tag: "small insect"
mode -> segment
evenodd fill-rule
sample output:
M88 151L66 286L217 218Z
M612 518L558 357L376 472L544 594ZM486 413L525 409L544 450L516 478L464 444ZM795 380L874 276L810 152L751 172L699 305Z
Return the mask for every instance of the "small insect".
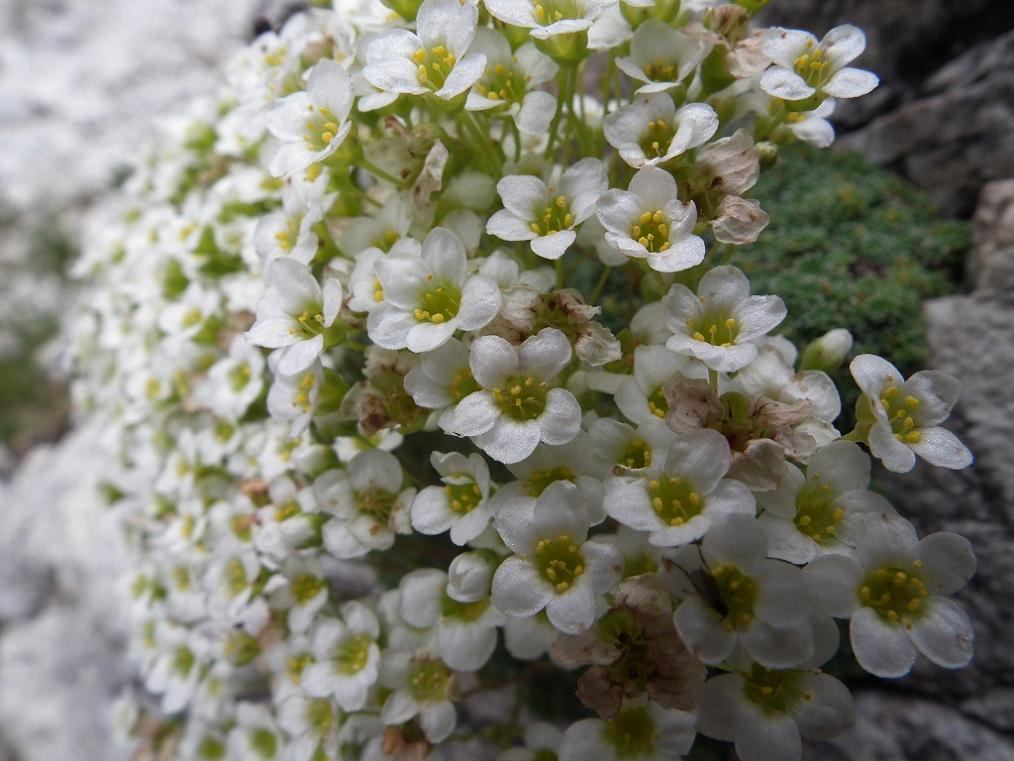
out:
M724 617L728 614L728 608L723 599L721 591L713 576L704 569L697 568L685 573L694 588L706 604Z

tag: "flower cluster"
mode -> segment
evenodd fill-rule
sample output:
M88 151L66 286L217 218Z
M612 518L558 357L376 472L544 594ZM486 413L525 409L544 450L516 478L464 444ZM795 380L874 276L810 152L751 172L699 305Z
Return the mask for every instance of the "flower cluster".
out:
M145 686L122 710L123 726L163 759L317 761L439 758L457 744L479 759L674 759L691 752L698 734L734 743L742 759L799 759L802 737L831 738L851 721L850 692L821 668L838 651L841 618L860 666L878 677L901 677L920 653L945 668L963 666L972 656L972 626L952 595L971 577L976 562L966 539L944 532L921 538L870 485L872 456L900 473L921 457L937 467L964 468L971 455L942 425L958 397L955 379L933 371L906 378L879 356L857 355L850 366L862 394L851 434L836 430L842 403L828 374L850 355L851 336L834 330L802 352L775 333L787 312L778 295L755 295L745 274L727 263L769 220L749 191L785 142L830 144L833 100L868 93L877 77L848 65L865 46L860 30L841 25L819 41L803 31L753 28L750 18L764 2L689 0L335 0L334 8L311 8L264 34L230 63L222 90L164 124L159 142L138 161L120 208L101 223L77 271L92 282L72 322L78 408L103 416L117 476L106 487L137 561L124 586L132 616L130 650ZM576 695L587 716L569 726L534 722L533 687L554 685L559 669L581 669Z

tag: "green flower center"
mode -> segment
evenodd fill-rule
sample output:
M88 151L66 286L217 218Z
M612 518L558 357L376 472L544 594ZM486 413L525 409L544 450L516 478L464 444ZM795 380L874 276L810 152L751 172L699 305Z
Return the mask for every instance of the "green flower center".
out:
M638 554L624 557L624 576L628 578L648 573L652 573L658 570L658 564L652 556L647 553L638 553Z
M228 635L224 646L225 656L230 663L237 666L245 666L254 661L261 652L260 644L254 636L241 630L235 630Z
M197 754L200 759L207 761L218 761L225 758L225 747L220 741L210 736L205 736L201 741L197 750Z
M299 504L296 499L290 499L276 507L276 520L280 523L299 514L301 512Z
M300 218L287 217L285 223L285 228L275 233L274 237L283 251L288 252L292 250L298 238L301 222Z
M476 85L476 89L479 94L489 99L517 103L522 101L527 90L527 81L531 78L499 62L481 78Z
M324 589L325 583L323 580L310 574L299 574L291 583L291 590L293 597L298 604L302 605L307 603L316 597L319 592Z
M249 364L244 362L237 365L229 371L228 376L233 391L238 392L245 388L249 382L252 374Z
M441 44L428 49L420 48L412 55L412 60L417 66L417 78L420 84L434 91L439 90L444 84L448 76L456 64L456 57Z
M310 412L312 405L310 395L313 389L316 379L313 370L309 370L301 376L295 392L292 397L292 404L305 412Z
M771 670L754 663L750 673L744 676L746 681L743 690L746 697L766 714L784 714L808 696L802 691L801 684L804 672L791 670Z
M397 499L397 495L378 488L372 488L359 492L355 492L356 501L360 513L370 516L380 523L387 524L392 510Z
M191 583L190 578L190 574L186 566L178 565L172 569L171 576L174 584L178 590L185 591L190 588Z
M652 211L644 211L631 228L631 237L647 249L649 253L660 253L667 250L672 246L669 242L669 228L665 221L666 217L662 210L658 209Z
M648 493L652 507L655 513L662 522L670 526L680 526L700 514L704 506L704 501L699 493L693 490L692 484L685 479L678 477L661 477L648 481Z
M324 331L324 318L322 312L322 305L317 303L307 305L303 312L294 317L296 324L289 327L289 334L304 340L310 339L320 334Z
M479 486L473 482L462 484L449 484L444 486L444 490L450 509L456 513L463 515L472 511L481 503L482 495Z
M664 81L666 82L673 81L676 75L676 68L672 63L668 63L664 61L658 61L647 64L643 70L648 79L654 81Z
M543 26L552 24L563 19L580 19L582 15L576 0L537 0L534 5L533 12L536 21Z
M264 759L274 759L277 753L277 746L278 744L276 736L268 730L263 728L256 728L251 732L249 743L251 749Z
M647 708L643 707L622 709L613 719L604 722L602 733L603 740L614 748L618 759L652 756L655 752L656 725Z
M831 493L830 484L821 484L815 476L799 492L796 499L796 512L794 523L798 531L821 545L831 544L835 539L837 527L845 515L844 509L834 504L835 495Z
M531 420L539 417L545 409L548 390L547 384L531 375L519 375L510 375L505 379L503 386L492 389L492 394L497 407L506 415L516 420Z
M921 442L922 436L918 430L914 430L916 423L913 414L920 406L920 400L910 394L900 399L900 388L890 379L887 386L882 393L881 400L894 434L897 439L906 443L915 444Z
M335 715L330 700L325 698L309 700L306 705L304 719L309 728L318 736L322 737L330 733L335 725Z
M729 631L744 628L750 625L754 619L753 611L758 589L755 581L750 577L746 575L738 568L730 564L722 564L713 570L712 575L718 589L719 595L726 609L726 613L723 619L723 624Z
M172 664L173 671L183 677L187 677L195 664L196 658L193 652L184 645L176 647L173 655Z
M376 247L386 252L390 250L390 249L399 238L399 233L393 229L386 229L381 235L374 239L373 244ZM379 302L381 299L377 299Z
M530 225L530 229L538 235L544 236L570 228L574 223L574 216L570 211L568 199L562 195L558 195L540 211L536 209L534 213L534 221Z
M674 135L673 123L660 118L654 121L649 122L639 141L639 145L647 158L658 158L664 156L670 145Z
M461 293L456 286L447 281L433 284L421 293L419 297L419 305L414 312L415 319L420 322L426 321L436 324L440 324L457 316L460 305Z
M556 752L548 748L540 748L535 751L532 756L532 761L558 761L558 756Z
M644 441L640 439L632 439L627 445L620 457L618 464L631 469L641 469L649 467L652 461L652 451L649 445ZM652 404L649 400L649 408Z
M899 624L911 629L912 621L917 620L925 614L926 601L928 591L922 579L922 561L915 560L907 570L896 566L885 566L867 576L859 588L859 596L862 604L873 609L883 621L892 624Z
M365 668L369 660L370 650L374 641L367 633L347 636L338 644L335 654L335 668L339 674L348 675L356 674Z
M541 575L560 593L567 591L572 585L585 571L584 560L577 545L569 535L561 535L553 539L543 538L536 544L534 562Z
M451 398L455 403L459 402L468 395L477 391L481 390L481 386L476 382L471 373L469 368L466 366L455 375L451 381L448 391Z
M475 622L482 616L489 607L491 598L487 597L471 603L465 603L457 601L452 598L445 592L442 599L442 616L465 622Z
M551 484L557 481L568 481L573 482L575 475L570 469L565 466L560 466L556 468L542 470L531 473L527 479L522 482L522 487L525 493L530 496L537 497L541 495Z
M802 54L794 60L794 70L799 75L812 87L818 87L826 82L830 77L831 62L824 51L818 48L814 48L812 42L807 43L808 52Z
M236 596L242 592L247 588L248 584L245 567L239 559L233 557L226 565L224 572L224 577L226 588L231 596Z
M726 348L734 344L739 333L739 327L737 321L732 317L726 314L714 313L706 313L697 319L688 319L687 326L689 331L695 340Z
M300 682L301 676L305 668L315 661L310 653L301 653L289 657L286 664L286 671L290 681L297 685Z
M659 386L648 397L648 406L653 415L664 420L668 412L669 407L668 402L665 396L663 386Z
M409 668L407 679L409 692L413 698L420 702L437 702L446 699L449 682L449 673L446 666L440 661L432 660L416 660Z
M304 142L309 149L315 152L321 151L328 147L339 131L339 121L329 108L308 104L309 115L304 125Z

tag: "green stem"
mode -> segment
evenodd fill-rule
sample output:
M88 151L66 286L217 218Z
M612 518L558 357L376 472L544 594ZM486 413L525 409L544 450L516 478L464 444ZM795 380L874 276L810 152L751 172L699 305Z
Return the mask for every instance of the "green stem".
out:
M361 156L359 163L361 167L372 174L377 178L392 184L401 189L406 189L408 186L404 181L400 180L374 164L364 156Z
M610 275L612 271L611 267L603 265L602 271L597 281L591 296L589 303L593 304L597 304L601 298Z
M557 289L563 289L565 280L562 257L555 261L556 281L556 285Z
M718 380L718 372L715 370L709 368L708 375L709 383L713 391L717 394L719 389Z

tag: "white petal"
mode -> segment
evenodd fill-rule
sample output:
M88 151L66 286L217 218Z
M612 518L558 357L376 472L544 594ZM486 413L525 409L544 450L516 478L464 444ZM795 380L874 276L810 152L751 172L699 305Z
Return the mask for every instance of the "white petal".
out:
M566 444L573 440L581 429L581 408L572 394L565 389L555 388L548 391L545 409L538 419L541 440L547 444L556 446Z
M825 740L834 738L854 722L854 708L851 694L847 687L838 680L828 674L818 673L806 677L803 687L809 697L796 712L795 721L802 735L812 739Z
M852 615L859 605L858 591L865 573L862 567L853 559L839 555L826 555L813 559L802 572L810 588L810 592L819 608L835 617L846 618Z
M531 240L539 236L529 228L530 222L515 215L506 209L501 209L492 215L487 222L486 231L489 234L506 241L516 241Z
M452 424L455 432L464 436L476 436L484 433L493 428L501 414L490 393L483 391L477 391L467 396L458 403L454 410L454 415Z
M444 700L434 706L427 706L420 712L419 721L426 737L430 742L435 744L440 742L450 735L456 725L456 711L453 703L448 700Z
M782 627L775 627L756 619L741 637L741 641L751 657L759 663L769 668L788 668L803 665L813 654L813 636L812 629L804 623Z
M790 101L802 100L811 96L817 91L806 83L802 77L790 70L782 67L775 66L766 70L761 77L760 86L764 92L774 97Z
M302 341L282 349L279 356L277 368L282 375L295 375L307 369L320 354L323 349L324 343L324 335L319 335L314 338Z
M481 78L486 65L486 58L484 54L472 53L467 55L454 66L443 86L435 93L439 98L450 99L465 91Z
M934 663L945 668L960 668L966 666L971 660L973 653L974 632L968 616L959 604L947 598L933 597L928 600L928 611L925 618L916 623L908 634L918 649Z
M469 363L473 376L478 383L485 388L493 388L501 384L506 376L518 373L520 366L517 350L507 341L499 336L481 336L473 342L470 350Z
M515 421L501 415L490 430L473 437L473 442L488 455L499 462L506 464L513 464L529 457L538 445L540 438L540 427L538 421Z
M870 608L863 607L853 615L850 626L850 639L853 651L860 666L869 673L882 678L896 678L908 674L915 660L916 650L904 628L900 625L892 626L882 621L877 613Z
M416 322L410 329L405 338L405 346L408 350L418 354L424 354L434 350L442 345L452 337L459 324L456 318L446 322L438 324L429 322Z
M969 449L950 431L942 427L920 428L921 441L909 445L914 452L932 465L953 469L962 469L972 464L974 458Z
M468 331L477 330L487 325L499 312L502 301L501 291L495 281L479 274L468 279L463 287L458 315L459 328Z
M369 337L374 343L383 348L394 350L405 348L409 331L417 324L413 315L389 304L382 303L370 312L367 319L367 329Z
M413 528L423 534L432 535L441 533L449 529L457 515L449 508L443 488L439 486L430 486L419 492L411 507L411 516Z
M577 234L571 230L563 230L544 236L539 236L533 239L530 244L533 252L544 259L553 260L559 259L574 242Z
M492 599L497 608L508 615L524 617L531 616L543 609L553 597L554 593L548 582L543 579L534 565L515 555L506 559L497 569L492 580Z
M595 595L590 583L582 579L563 594L555 595L547 605L547 615L552 625L564 633L575 634L585 631L594 623L596 616Z
M530 337L523 342L519 348L517 354L525 370L544 380L552 380L571 362L571 344L562 332L554 328L544 328L537 335Z
M713 664L719 663L729 657L736 642L735 636L726 629L715 612L708 608L696 597L688 597L679 606L674 615L674 624L680 636L691 651L704 663Z
M949 532L938 532L923 538L919 543L918 556L923 561L927 576L926 583L931 592L938 594L951 594L963 588L967 582L975 572L977 561L968 538Z
M501 198L505 208L518 218L525 220L534 220L536 214L546 206L548 201L548 192L546 186L539 178L529 175L509 175L501 179L497 184L497 191Z
M837 98L849 98L862 96L867 94L877 87L879 83L879 78L871 72L855 68L845 68L835 73L821 89L827 94Z
M785 714L765 714L750 703L745 703L736 728L735 746L736 752L743 761L800 761L802 750L800 734L792 717Z

